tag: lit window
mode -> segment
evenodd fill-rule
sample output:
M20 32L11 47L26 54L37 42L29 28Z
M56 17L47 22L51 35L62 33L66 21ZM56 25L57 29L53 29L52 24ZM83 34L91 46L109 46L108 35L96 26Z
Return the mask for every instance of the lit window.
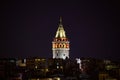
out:
M57 66L57 70L59 67L60 66Z
M36 69L39 67L35 66Z

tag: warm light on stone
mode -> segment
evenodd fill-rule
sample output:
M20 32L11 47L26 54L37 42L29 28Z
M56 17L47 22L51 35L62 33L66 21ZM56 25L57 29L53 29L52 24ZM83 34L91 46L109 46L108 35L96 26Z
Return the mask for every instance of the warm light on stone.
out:
M52 45L53 55L53 59L56 58L64 59L69 58L69 42L67 37L66 36L62 23L62 18L60 18L60 22L57 30L55 38L53 40Z

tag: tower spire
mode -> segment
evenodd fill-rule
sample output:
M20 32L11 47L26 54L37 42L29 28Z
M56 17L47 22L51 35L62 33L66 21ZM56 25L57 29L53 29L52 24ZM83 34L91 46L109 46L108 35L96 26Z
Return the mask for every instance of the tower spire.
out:
M65 38L66 36L65 31L62 24L62 17L60 17L60 21L58 27L56 34L56 36L54 37L59 38L57 37L61 38Z
M60 15L60 24L62 24L62 17Z

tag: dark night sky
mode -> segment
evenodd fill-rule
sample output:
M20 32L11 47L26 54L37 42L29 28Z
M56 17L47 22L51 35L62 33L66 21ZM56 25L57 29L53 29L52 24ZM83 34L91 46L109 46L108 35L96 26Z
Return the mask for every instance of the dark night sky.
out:
M34 56L50 58L52 57L52 43L51 43L55 35L56 31L58 27L59 19L60 15L61 17L62 15L64 28L68 37L70 41L71 50L70 51L70 57L86 57L105 58L117 60L120 59L120 51L118 47L119 45L119 35L120 31L118 27L119 27L119 7L119 2L117 1L112 2L110 1L100 1L94 0L96 1L87 0L89 1L82 0L78 2L74 0L74 2L70 1L69 2L61 1L55 2L50 0L49 2L47 1L41 2L41 0L37 1L29 1L31 0L26 1L16 0L17 1L11 0L13 1L6 1L2 2L0 15L2 20L1 25L1 48L0 57L16 57L20 58L31 57L36 57Z

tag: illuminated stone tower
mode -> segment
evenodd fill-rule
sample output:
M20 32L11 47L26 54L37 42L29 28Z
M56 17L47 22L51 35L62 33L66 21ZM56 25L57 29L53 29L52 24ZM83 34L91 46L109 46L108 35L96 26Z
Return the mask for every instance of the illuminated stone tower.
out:
M69 41L67 37L66 36L62 23L62 19L60 16L60 22L56 33L55 37L52 42L53 58L54 60L54 58L59 59L57 58L64 59L69 58Z

